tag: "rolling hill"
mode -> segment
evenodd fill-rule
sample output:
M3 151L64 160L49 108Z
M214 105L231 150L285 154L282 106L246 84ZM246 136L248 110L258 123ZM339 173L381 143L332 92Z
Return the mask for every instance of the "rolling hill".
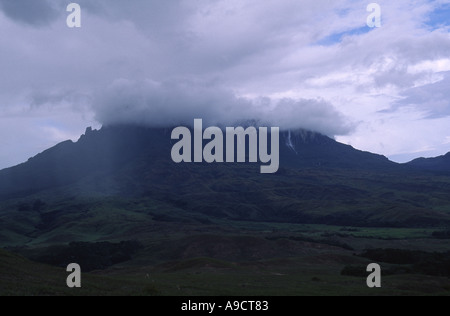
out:
M157 292L148 282L136 280L131 281L108 277L85 274L82 277L82 288L71 289L66 286L66 279L68 275L64 269L49 266L30 261L22 256L10 253L0 249L0 296L20 296L24 295L33 296L52 296L56 295L75 296L98 295L124 295L124 293L131 295L155 295Z

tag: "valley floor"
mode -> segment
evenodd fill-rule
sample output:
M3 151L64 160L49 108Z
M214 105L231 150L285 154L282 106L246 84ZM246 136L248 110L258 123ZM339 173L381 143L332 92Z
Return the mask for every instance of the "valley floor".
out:
M416 270L422 266L407 262L399 264L388 262L378 262L382 268L382 289L369 289L366 284L368 273L364 270L373 260L361 256L366 249L404 249L418 255L449 252L448 240L432 238L432 230L423 229L353 228L334 226L231 222L220 227L187 225L176 234L167 234L175 224L168 223L153 237L140 240L143 246L132 255L131 259L83 274L81 289L70 289L65 286L68 273L63 269L31 261L20 255L10 253L11 249L30 258L54 251L54 247L31 247L10 249L0 252L0 295L112 295L179 296L247 296L358 295L450 295L450 275L432 275L425 270ZM90 248L94 243L85 245Z

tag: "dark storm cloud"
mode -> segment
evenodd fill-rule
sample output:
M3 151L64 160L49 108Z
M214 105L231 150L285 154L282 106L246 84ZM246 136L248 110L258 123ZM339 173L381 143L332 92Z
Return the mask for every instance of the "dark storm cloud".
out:
M50 1L46 0L0 0L0 7L5 14L10 18L16 21L27 24L33 26L41 26L49 24L58 17L58 12L54 6Z
M187 81L167 81L162 83L149 80L139 82L123 79L117 81L106 90L101 92L95 101L96 119L106 125L121 123L130 123L150 126L165 127L170 127L178 125L192 125L194 118L202 118L207 125L234 126L244 121L256 121L263 125L277 126L284 130L302 128L319 132L330 136L348 134L354 126L329 103L322 100L294 99L285 98L280 100L274 100L267 98L250 99L236 96L232 91L209 84Z

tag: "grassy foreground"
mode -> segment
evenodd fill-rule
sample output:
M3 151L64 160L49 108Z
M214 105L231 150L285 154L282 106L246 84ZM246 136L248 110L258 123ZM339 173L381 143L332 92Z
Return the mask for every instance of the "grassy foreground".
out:
M226 296L285 295L290 296L313 295L450 295L450 277L420 274L410 269L403 271L408 265L398 265L382 262L382 289L369 289L366 285L365 267L373 261L358 255L366 248L397 248L436 251L443 251L448 248L448 240L431 239L429 231L394 229L390 232L384 228L359 230L340 227L329 227L328 233L318 233L324 227L312 225L284 227L276 224L279 229L283 228L282 234L273 227L270 233L267 224L255 224L252 231L242 232L238 235L234 234L241 224L235 223L229 232L207 231L194 235L191 230L184 235L180 231L178 236L164 236L163 232L143 242L143 247L128 260L102 269L82 274L82 289L69 289L66 285L67 272L63 269L31 261L19 255L0 250L0 295L85 295L182 296L213 295ZM30 248L23 252L32 257L39 253L55 252L55 247L42 248ZM342 274L343 269L350 266L361 268L355 276Z

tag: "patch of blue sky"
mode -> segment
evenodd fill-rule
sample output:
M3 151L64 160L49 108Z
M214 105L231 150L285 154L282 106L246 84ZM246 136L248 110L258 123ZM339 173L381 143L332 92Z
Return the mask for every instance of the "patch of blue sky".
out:
M348 7L346 8L342 8L337 10L336 13L337 13L339 17L344 17L348 15L351 11L352 10Z
M429 26L434 30L442 27L446 27L450 26L450 3L447 3L442 5L437 8L429 15L428 19L425 23Z
M335 33L321 39L315 43L315 45L326 46L331 46L336 44L341 43L344 38L350 36L354 36L366 34L372 30L373 29L367 26L363 26L365 27L362 27L343 32L337 33Z

